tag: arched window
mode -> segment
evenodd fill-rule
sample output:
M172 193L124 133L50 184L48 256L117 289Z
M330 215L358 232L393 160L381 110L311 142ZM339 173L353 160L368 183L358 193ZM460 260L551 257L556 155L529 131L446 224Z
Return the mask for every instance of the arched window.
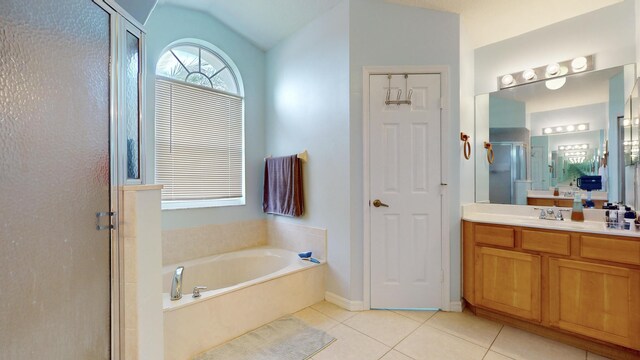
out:
M159 58L156 68L156 182L164 185L162 195L163 209L205 207L244 204L244 158L243 103L242 90L236 68L225 55L196 44L184 43L170 47Z

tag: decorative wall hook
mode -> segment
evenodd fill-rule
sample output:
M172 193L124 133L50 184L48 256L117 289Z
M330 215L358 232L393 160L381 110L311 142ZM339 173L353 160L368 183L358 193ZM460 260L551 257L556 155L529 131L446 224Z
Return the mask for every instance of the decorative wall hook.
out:
M489 164L493 164L493 163L495 159L494 151L490 142L486 142L485 140L484 145L484 147L487 151L487 159Z
M471 137L463 132L461 132L460 135L460 140L464 142L463 145L463 152L465 159L469 160L471 155L471 145L469 141Z

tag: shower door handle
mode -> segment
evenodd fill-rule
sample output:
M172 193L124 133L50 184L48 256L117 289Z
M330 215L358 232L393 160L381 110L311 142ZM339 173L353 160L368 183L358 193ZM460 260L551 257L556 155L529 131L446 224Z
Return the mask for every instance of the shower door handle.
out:
M112 222L112 218L115 214L115 212L97 212L96 215L96 229L99 230L107 230L114 229L115 227ZM102 218L105 218L103 217L107 217L108 221L108 225L102 225Z

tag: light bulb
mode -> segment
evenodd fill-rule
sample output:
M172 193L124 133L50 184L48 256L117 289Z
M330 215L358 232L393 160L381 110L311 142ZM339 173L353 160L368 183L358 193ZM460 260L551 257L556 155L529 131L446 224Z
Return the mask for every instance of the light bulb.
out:
M556 129L554 129L558 132L562 132L563 131L563 127L556 127Z
M574 125L570 125L566 127L566 131L569 132L573 131L575 130L575 126Z
M578 72L583 71L586 69L587 65L587 61L586 57L576 57L571 63L572 68L574 72Z
M586 130L587 126L585 124L582 124L578 125L577 129L580 131L582 131Z
M561 77L563 78L557 78L545 81L545 86L550 90L557 90L563 87L567 81L565 77Z
M587 149L588 147L588 145L584 144L580 147L583 149Z
M565 150L565 147L564 146L560 146L559 149L560 150Z
M546 71L547 76L557 76L560 71L560 65L557 63L552 63L547 66Z
M544 130L544 134L549 134L553 132L554 131L550 128L545 128Z
M509 75L504 75L501 80L502 85L505 86L509 86L513 84L514 82L514 78L512 75L508 74Z
M624 121L623 119L623 126L628 126L630 125L630 121L629 119L625 119Z
M532 69L528 69L524 71L523 71L522 75L523 77L526 81L530 81L535 79L536 75L535 71Z

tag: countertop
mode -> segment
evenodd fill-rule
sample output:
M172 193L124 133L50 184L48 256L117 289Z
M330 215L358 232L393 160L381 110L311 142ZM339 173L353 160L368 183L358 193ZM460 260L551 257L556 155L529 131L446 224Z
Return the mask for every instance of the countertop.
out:
M503 225L518 226L551 230L559 230L581 232L606 235L631 237L640 238L640 231L630 230L610 229L606 227L604 220L604 210L594 209L584 209L585 222L575 222L570 220L570 212L563 213L564 221L538 219L539 210L535 210L536 206L490 204L470 204L462 206L463 210L462 219L467 221Z
M541 191L529 190L527 193L527 197L530 198L554 199L563 200L573 200L573 196L564 196L561 191L560 196L554 196L552 191ZM606 192L593 191L591 198L593 200L609 200ZM585 192L580 192L582 200L586 200L588 198L588 194Z

